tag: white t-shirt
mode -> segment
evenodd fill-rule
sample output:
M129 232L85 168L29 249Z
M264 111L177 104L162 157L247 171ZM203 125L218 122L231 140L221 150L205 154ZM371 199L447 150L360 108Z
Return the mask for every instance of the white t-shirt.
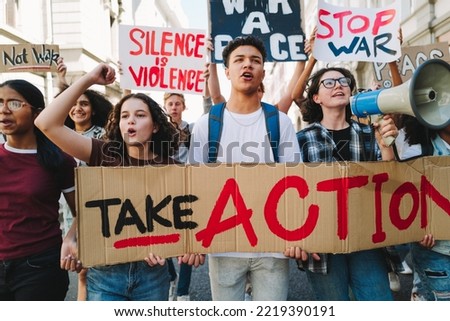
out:
M421 155L422 151L422 148L420 144L411 145L410 146L406 140L405 136L406 134L404 128L401 128L398 133L398 135L395 140L395 143L397 150L398 155L400 159L401 160L410 159L408 158L415 157Z
M230 112L226 109L224 110L222 130L217 160L220 163L265 163L274 162L272 151L267 135L266 123L263 110L261 108L254 112L249 114L239 114ZM294 128L292 122L286 114L279 112L280 130L280 138L278 151L279 163L296 162L301 162L301 158L298 144ZM208 159L208 114L205 114L197 121L192 133L189 154L189 161L192 163L207 163ZM216 256L241 257L247 258L270 257L287 258L281 253L222 253L212 254Z
M225 109L223 117L223 124L217 161L221 163L238 163L242 162L251 163L265 163L274 162L272 151L267 135L266 124L262 107L258 110L249 114L242 114L232 113ZM280 137L278 153L280 163L293 162L301 162L301 157L298 144L292 122L286 114L279 112L280 130ZM192 163L207 163L208 159L208 119L209 115L205 113L196 123L192 132L189 161Z

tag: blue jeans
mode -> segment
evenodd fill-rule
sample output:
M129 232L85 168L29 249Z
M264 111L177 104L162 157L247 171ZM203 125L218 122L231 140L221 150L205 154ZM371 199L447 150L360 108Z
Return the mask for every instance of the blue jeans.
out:
M180 266L179 277L177 291L177 296L189 295L189 290L191 278L192 270L192 266L184 263L183 262Z
M182 263L179 267L179 277L177 285L177 291L176 295L181 296L188 295L189 293L190 284L192 271L192 266L184 263ZM170 259L166 259L166 261L168 265L169 273L171 277L170 281L174 281L178 278L177 272L175 268L174 263L172 258L168 258Z
M67 292L69 283L68 272L60 268L60 247L58 246L42 253L19 259L0 261L0 301L11 301L15 300L20 301L64 301Z
M121 264L92 268L89 268L87 274L87 301L124 301L128 300L137 301L167 301L169 292L170 280L170 276L167 265L151 267L144 261Z
M267 257L263 258L244 258L222 257L209 256L209 272L211 284L212 299L215 301L243 301L245 296L245 288L247 277L247 273L250 273L250 279L252 286L252 296L254 301L284 301L287 299L289 283L289 259L283 259Z
M393 298L389 285L387 264L382 249L376 249L372 250L360 251L347 254L328 254L328 273L324 274L316 273L306 270L311 286L318 300L329 301L346 301L350 300L349 288L350 288L356 300L367 301L391 301Z
M443 300L450 300L450 256L429 250L423 247L417 243L413 243L411 247L412 260L414 271L418 278L414 280L413 298L430 301Z
M168 267L168 271L170 276L170 282L174 281L176 280L178 276L175 268L174 263L172 258L168 258L167 260L166 258L166 263Z

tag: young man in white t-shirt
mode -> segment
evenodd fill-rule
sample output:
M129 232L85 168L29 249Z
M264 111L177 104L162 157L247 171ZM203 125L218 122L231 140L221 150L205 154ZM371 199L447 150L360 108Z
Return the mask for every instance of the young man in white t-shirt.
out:
M231 92L223 114L222 127L219 148L217 155L217 163L274 163L274 158L267 134L265 116L257 90L265 77L264 64L266 56L264 45L258 38L252 36L238 37L230 42L223 52L226 76L231 82ZM244 300L246 279L248 273L252 286L252 295L254 300L287 300L289 273L289 260L281 253L234 253L219 253L209 255L209 271L212 295L213 300ZM294 128L289 118L284 113L278 112L280 133L278 153L278 162L283 163L300 161L300 156ZM208 157L208 138L208 115L204 115L196 123L191 138L189 162L194 163L208 163Z

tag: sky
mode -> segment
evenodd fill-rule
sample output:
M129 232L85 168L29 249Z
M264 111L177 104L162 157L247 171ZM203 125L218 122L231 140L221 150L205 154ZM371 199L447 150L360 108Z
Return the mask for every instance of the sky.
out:
M189 22L189 28L196 29L201 29L207 32L208 26L208 0L180 0L181 4ZM195 121L202 115L203 107L202 97L198 95L185 95L187 108L183 114L183 119L190 123ZM218 65L217 67L222 94L226 98L228 97L230 89L230 85L224 74L222 65Z
M180 0L182 6L189 21L189 27L196 29L207 29L207 4L208 0Z

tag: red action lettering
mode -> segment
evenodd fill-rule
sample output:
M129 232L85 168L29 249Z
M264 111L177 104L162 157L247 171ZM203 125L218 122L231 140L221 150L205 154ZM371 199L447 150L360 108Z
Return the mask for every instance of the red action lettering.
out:
M358 188L367 185L368 181L368 176L357 176L353 177L347 177L328 180L322 181L317 184L317 191L337 191L337 234L340 240L346 239L348 232L348 197L349 189L354 188Z
M269 228L274 234L287 241L296 241L301 240L309 236L313 231L317 224L319 213L319 207L316 205L311 205L308 210L308 216L304 225L294 230L288 230L282 226L277 216L277 210L279 201L281 197L288 188L295 188L298 192L299 197L303 199L308 195L309 191L308 185L304 179L298 176L287 176L277 182L270 192L265 203L264 213L266 222Z
M210 246L215 235L232 229L241 224L242 226L251 246L256 246L257 242L257 236L250 221L253 211L247 208L238 186L236 180L232 179L228 179L225 183L212 211L206 227L195 235L197 240L198 241L202 241L202 247L208 247ZM224 210L231 196L236 210L236 215L221 221Z

